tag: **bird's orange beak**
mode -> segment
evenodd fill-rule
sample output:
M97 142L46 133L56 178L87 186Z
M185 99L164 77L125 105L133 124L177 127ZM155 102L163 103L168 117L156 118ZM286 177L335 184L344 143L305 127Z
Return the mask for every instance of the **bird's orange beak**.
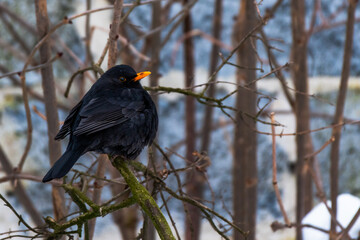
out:
M137 73L137 76L132 80L134 81L138 81L142 79L151 74L151 72L149 71L145 71L143 72Z

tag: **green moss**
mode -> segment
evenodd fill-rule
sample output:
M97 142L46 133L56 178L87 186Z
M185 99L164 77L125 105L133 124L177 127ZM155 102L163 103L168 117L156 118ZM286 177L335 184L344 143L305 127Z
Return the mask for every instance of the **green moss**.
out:
M173 235L169 225L157 204L150 194L143 185L140 184L135 176L132 172L128 167L127 163L125 160L118 157L113 162L114 167L116 167L120 172L129 186L133 195L137 202L149 218L150 218L160 237L163 240L176 239Z

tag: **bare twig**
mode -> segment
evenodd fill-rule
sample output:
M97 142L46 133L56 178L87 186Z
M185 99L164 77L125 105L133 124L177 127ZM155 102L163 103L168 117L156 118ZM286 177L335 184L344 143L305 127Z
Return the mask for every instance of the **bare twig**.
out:
M10 204L2 194L0 194L0 199L2 199L4 201L5 205L6 206L10 208L12 212L16 215L20 222L24 224L26 228L30 230L35 233L40 233L39 231L31 227L23 218L20 214L18 214L14 207Z
M96 65L92 65L94 66L84 68L77 71L72 75L68 82L66 89L64 93L64 96L67 98L69 94L72 84L78 74L82 74L86 72L86 71L93 70L95 72L99 72L101 74L103 73L102 69L101 72L98 67Z
M322 151L330 144L335 141L335 138L332 136L329 140L324 143L318 150L313 153L309 154L305 156L305 159L309 159L317 155Z
M26 72L28 72L41 69L49 66L50 65L62 56L62 53L58 53L58 54L51 58L48 62L26 69ZM4 74L0 76L0 79L3 78L21 74L21 71L14 71L16 72L11 72Z
M343 236L348 234L348 233L355 223L359 217L360 215L360 207L354 216L351 221L348 225L339 235L336 239L337 240L343 239L342 238Z
M271 125L272 133L272 156L273 176L273 185L275 192L277 200L279 206L281 211L284 218L285 224L290 227L291 223L288 217L286 212L282 201L281 196L278 185L277 176L277 171L276 152L276 145L275 126L273 125ZM270 115L271 121L273 123L275 123L274 115L276 115L272 112Z

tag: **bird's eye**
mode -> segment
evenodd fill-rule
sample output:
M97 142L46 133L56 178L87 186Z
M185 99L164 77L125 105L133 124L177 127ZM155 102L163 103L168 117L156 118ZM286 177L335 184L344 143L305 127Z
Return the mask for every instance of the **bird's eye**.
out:
M125 77L121 77L118 79L122 82L126 81L126 78Z

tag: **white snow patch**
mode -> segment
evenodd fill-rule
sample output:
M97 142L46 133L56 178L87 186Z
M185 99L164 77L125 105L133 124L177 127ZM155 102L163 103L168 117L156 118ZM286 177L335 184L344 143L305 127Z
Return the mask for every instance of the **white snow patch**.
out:
M360 199L350 194L340 194L337 199L337 218L341 225L346 228L360 207ZM302 224L309 224L326 230L330 230L330 215L324 203L320 203L311 210L303 219ZM328 234L322 232L312 228L303 228L303 240L312 240L314 239L319 240L328 240L329 238ZM356 238L359 236L360 228L360 220L359 217L351 229L350 228L349 234L351 238ZM327 201L328 204L331 208L331 202ZM337 231L340 231L340 228L338 227Z

